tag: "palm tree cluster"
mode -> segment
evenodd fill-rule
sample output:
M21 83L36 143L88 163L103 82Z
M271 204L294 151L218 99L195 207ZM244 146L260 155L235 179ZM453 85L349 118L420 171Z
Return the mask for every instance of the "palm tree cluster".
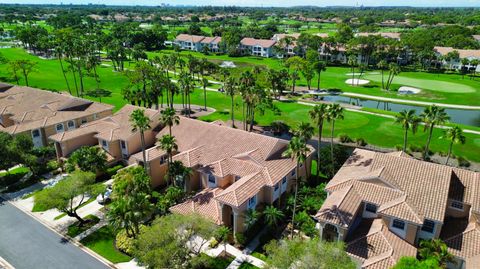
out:
M417 117L415 110L404 110L398 113L395 118L395 122L400 124L404 130L403 152L406 151L408 140L408 132L410 131L415 135L419 124L424 124L424 130L427 134L427 139L423 153L423 159L426 160L429 158L430 150L430 145L435 127L444 124L449 121L450 118L444 108L433 105L425 108L423 112ZM443 137L439 137L450 141L445 164L448 164L454 144L465 144L466 139L461 128L456 126L445 129Z

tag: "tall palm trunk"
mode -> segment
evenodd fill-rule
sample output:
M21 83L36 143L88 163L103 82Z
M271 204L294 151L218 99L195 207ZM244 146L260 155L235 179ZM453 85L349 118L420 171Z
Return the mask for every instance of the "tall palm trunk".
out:
M206 88L205 86L203 87L204 91L204 110L207 111L207 99Z
M67 88L70 95L72 94L71 91L70 86L68 80L66 76L66 74L63 64L63 62L60 55L59 54L58 58L61 68L64 79L66 83Z
M320 86L321 72L318 73L317 86L317 90L320 90Z
M333 142L334 136L334 130L335 120L332 120L331 137L331 154L332 170L332 175L333 177L335 171L334 162L335 164L334 159L334 151L333 146L334 146Z
M294 200L294 203L292 213L292 217L291 234L291 239L293 239L294 229L295 217L296 211L296 207L298 191L298 168L300 163L297 161L296 173L295 182Z
M316 169L317 177L319 177L320 167L320 161L321 153L320 155L321 145L322 136L323 126L323 119L318 126L319 136L317 148L317 165Z
M449 149L447 157L445 164L446 165L447 165L451 156L451 154L453 146L453 142L452 140L449 146Z
M232 94L231 99L231 116L232 124L232 128L235 128L234 115L234 97Z
M384 71L382 67L381 71L382 81L382 89L385 89L384 80Z
M429 137L428 135L427 142L425 148L423 159L426 160L428 156L430 141L431 143L431 139L433 132L434 126L433 122L430 126L429 133Z
M405 128L404 138L403 151L406 152L407 143L408 137L408 130L409 129Z

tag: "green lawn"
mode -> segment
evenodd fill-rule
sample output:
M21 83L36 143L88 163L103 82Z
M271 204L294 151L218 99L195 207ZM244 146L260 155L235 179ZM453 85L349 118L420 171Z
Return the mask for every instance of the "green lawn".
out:
M13 176L24 175L30 171L29 168L23 166L19 166L19 167L14 168L7 171L0 172L0 177L4 177L8 175L9 176Z
M91 215L89 215L84 218L84 220L88 221L83 226L79 227L78 225L78 221L74 223L69 226L67 231L67 235L71 237L74 237L84 232L92 227L100 221L100 220L97 216Z
M230 263L235 259L229 256L223 257L220 256L216 257L211 257L207 255L202 253L200 255L205 266L205 268L212 269L223 269L227 268Z
M259 268L247 262L245 262L241 264L240 267L237 268L241 269L255 269Z
M345 133L354 138L364 138L368 143L376 146L393 148L403 142L403 132L400 126L395 124L392 119L356 112L345 111L345 120L336 121L335 135ZM27 54L21 49L4 49L4 55L10 58L28 57L39 62L39 73L33 73L30 80L32 85L36 87L60 90L65 90L65 84L57 60L41 60L36 57ZM311 108L310 106L286 102L274 102L281 113L277 114L267 110L264 115L257 113L256 121L260 125L267 126L274 120L283 120L289 125L295 127L302 121L309 121L308 112ZM112 97L102 98L104 102L114 105L117 110L126 103L121 94L121 90L127 83L126 79L122 74L112 71L112 67L102 67L100 71L101 87L112 91ZM221 93L208 91L207 96L208 106L215 108L216 112L201 119L211 121L218 119L225 120L230 119L230 98ZM454 146L453 152L472 161L480 162L480 135L466 134L467 140L466 145ZM338 67L329 67L327 72L322 76L324 84L337 85L347 79L348 68ZM452 103L478 104L480 87L476 86L476 93L468 93L460 94L440 92L434 94L441 94L450 96L448 101ZM431 80L438 76L438 80L476 85L479 81L472 81L468 79L463 80L457 75L442 75L418 73L418 75ZM248 65L261 63L265 65L280 67L280 61L273 59L260 59L253 57L234 58L234 62ZM354 91L370 94L383 95L390 97L397 97L396 93L388 93L375 88L359 87L352 87L348 85L341 89L345 91ZM443 130L435 129L430 149L437 151L448 151L448 142L438 139L443 135ZM428 135L420 130L415 136L410 135L409 143L419 146L424 145ZM192 104L203 105L203 90L196 90L191 97ZM235 118L240 121L242 108L240 97L236 97ZM95 84L92 78L86 78L86 89L93 89ZM0 66L0 78L7 76L5 68ZM227 56L209 56L210 59L231 59ZM328 137L330 133L328 124L324 129L324 136ZM421 100L422 96L416 97L407 97L416 100ZM410 76L410 73L404 73L405 76ZM428 91L429 96L434 91ZM178 96L176 102L181 102ZM12 53L6 54L5 50ZM182 52L183 56L187 52ZM457 98L453 96L463 96ZM97 99L86 97L93 100Z
M84 245L111 262L114 263L128 262L133 258L117 250L114 245L115 234L113 230L110 226L104 226L90 235L80 241Z

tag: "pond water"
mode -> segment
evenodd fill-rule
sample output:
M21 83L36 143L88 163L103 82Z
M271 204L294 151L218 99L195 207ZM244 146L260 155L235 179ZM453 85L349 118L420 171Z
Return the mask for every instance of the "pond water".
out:
M326 95L317 97L321 100L332 102L352 104L358 106L378 109L395 112L399 112L406 109L407 110L413 109L419 114L424 110L423 106L412 105L395 103L380 101L356 98L339 95ZM451 118L451 122L468 125L480 127L480 110L468 110L449 108L445 108L445 110Z

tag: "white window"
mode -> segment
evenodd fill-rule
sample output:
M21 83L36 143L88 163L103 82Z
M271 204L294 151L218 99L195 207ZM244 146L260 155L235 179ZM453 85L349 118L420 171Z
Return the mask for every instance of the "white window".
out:
M377 206L373 204L367 203L366 203L365 207L365 211L373 213L376 213L377 211Z
M248 208L255 208L256 206L257 198L255 194L254 196L249 199L248 202Z
M274 190L275 192L278 191L279 187L279 183L277 183L276 185L275 183Z
M404 230L405 228L405 222L397 219L394 219L392 225L392 227L400 230Z
M96 120L97 118L97 114L95 114L97 113L93 114L93 120Z
M119 142L121 143L121 147L122 149L126 149L126 142L122 140Z
M64 127L63 123L60 123L56 125L56 129L57 133L62 132L64 131Z
M104 149L108 151L108 142L105 140L101 140L101 144Z
M450 205L451 208L457 209L463 211L463 208L464 206L462 202L454 201L452 201Z
M160 163L161 165L165 163L166 161L166 156L162 156L161 158L160 156Z
M435 222L434 222L430 220L425 219L425 220L421 229L421 230L429 233L433 233L435 228Z
M74 129L75 127L75 122L72 120L70 120L70 122L69 120L67 124L68 128L69 129Z
M294 168L291 172L291 176L295 176L296 172Z
M87 119L86 118L82 118L81 120L81 124L83 124L87 123Z
M286 185L287 181L287 177L286 176L282 178L282 185Z
M40 136L40 132L37 128L36 130L33 130L32 133L32 137L34 137L35 138Z

